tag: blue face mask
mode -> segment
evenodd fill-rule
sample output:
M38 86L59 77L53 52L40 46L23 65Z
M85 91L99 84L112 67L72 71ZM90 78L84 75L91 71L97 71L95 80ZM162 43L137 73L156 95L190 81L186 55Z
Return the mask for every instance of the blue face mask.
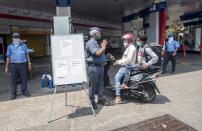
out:
M171 43L174 39L174 37L168 37L168 42Z
M14 46L15 45L19 45L20 43L20 39L18 38L14 38L12 39L13 41Z

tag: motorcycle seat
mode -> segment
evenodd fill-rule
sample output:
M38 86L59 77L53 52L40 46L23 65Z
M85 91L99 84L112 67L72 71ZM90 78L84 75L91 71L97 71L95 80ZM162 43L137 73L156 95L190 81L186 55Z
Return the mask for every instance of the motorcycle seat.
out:
M157 72L161 69L157 68L149 68L151 69L142 70L140 69L130 70L130 75L135 75L143 73L150 74L152 74Z

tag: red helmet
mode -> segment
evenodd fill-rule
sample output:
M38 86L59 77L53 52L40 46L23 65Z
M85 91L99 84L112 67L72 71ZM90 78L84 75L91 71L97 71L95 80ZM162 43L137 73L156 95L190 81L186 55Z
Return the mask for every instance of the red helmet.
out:
M133 42L135 38L134 34L130 33L127 33L122 36L123 41L126 40L128 40L126 41L132 43Z

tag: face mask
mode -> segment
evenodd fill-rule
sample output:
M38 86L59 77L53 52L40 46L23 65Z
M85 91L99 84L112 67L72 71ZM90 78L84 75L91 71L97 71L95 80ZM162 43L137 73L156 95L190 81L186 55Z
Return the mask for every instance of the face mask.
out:
M18 45L20 44L20 39L13 38L13 44Z
M175 39L173 37L168 37L168 42L170 43Z
M128 43L126 42L124 42L124 47L127 47Z
M143 44L143 42L138 41L136 42L137 46L142 46Z
M99 34L95 36L95 38L98 42L101 38L101 35Z

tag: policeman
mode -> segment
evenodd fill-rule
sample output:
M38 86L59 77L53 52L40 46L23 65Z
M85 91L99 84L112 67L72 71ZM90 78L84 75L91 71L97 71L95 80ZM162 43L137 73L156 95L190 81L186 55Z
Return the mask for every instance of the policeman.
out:
M179 47L180 47L179 42L178 43L175 39L174 41L173 33L169 33L168 35L168 39L165 43L163 48L163 52L161 53L165 54L163 65L162 70L162 74L165 74L166 72L167 66L169 61L171 61L172 65L172 68L171 73L174 73L175 72L176 64L176 54Z
M91 38L86 44L86 59L88 66L88 73L90 81L89 82L89 96L91 100L92 105L94 109L97 109L97 106L94 99L95 99L95 94L98 93L98 100L97 104L105 105L109 105L109 104L104 98L103 92L104 88L104 83L103 79L104 73L104 67L103 67L105 60L106 62L105 53L106 47L108 43L106 40L104 40L99 44L98 42L101 38L101 32L100 34L101 29L96 27L92 27L94 28L90 28L90 34Z
M26 45L20 41L20 37L19 33L15 33L12 35L12 39L13 41L8 47L6 55L7 56L6 61L5 73L8 74L8 70L11 74L11 100L16 99L16 93L18 76L20 77L21 83L21 91L24 96L30 96L29 92L27 90L27 63L29 66L28 65L29 70L31 70L31 66L30 59L28 53L28 49Z

